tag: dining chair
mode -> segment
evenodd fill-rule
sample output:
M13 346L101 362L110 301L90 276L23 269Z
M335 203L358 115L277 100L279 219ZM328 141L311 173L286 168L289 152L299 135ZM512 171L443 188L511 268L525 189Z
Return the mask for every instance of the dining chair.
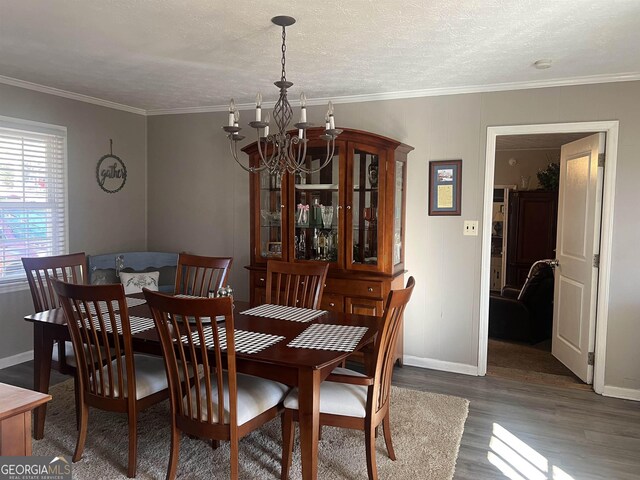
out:
M174 294L182 294L200 297L208 297L210 291L215 292L226 283L233 259L230 257L212 257L195 255L184 253L179 253Z
M151 311L161 342L170 389L171 415L171 449L166 479L174 479L176 474L181 433L213 440L214 449L219 441L230 441L230 470L232 479L238 478L239 464L239 439L279 415L282 401L289 389L285 384L237 372L232 298L228 297L216 298L183 298L173 297L144 289L144 294ZM179 373L188 367L199 374L181 383ZM219 325L211 320L224 315L224 322ZM188 322L191 328L184 328ZM180 332L179 338L174 332Z
M382 423L386 447L391 461L396 459L392 443L390 424L390 396L394 359L395 346L399 333L403 312L411 296L415 284L414 277L409 277L406 288L390 291L380 323L381 327L374 344L373 354L372 375L364 375L358 372L341 367L335 368L321 385L319 402L320 424L364 431L368 479L373 480L377 479L377 469L375 457L375 443L377 427ZM298 420L298 391L294 388L284 400L284 411L282 417L283 447L281 474L283 480L287 479L292 459L294 433L293 422Z
M299 263L270 260L267 262L266 303L285 306L318 309L320 305L329 265L328 263Z
M51 283L50 278L60 279L66 282L83 284L87 282L86 267L86 257L85 252L62 255L43 257L25 257L21 259L25 270L33 302L35 313L41 312L60 307L60 303ZM52 358L54 367L62 374L75 375L76 364L71 342L58 342L54 347Z
M80 428L72 462L78 462L82 456L87 436L88 417L89 407L127 414L129 442L127 475L131 478L135 477L137 464L137 420L139 412L167 398L169 393L163 358L133 353L131 326L123 285L119 284L93 285L77 285L52 279L51 282L61 302L73 344L78 370L80 409ZM115 358L111 360L112 351Z

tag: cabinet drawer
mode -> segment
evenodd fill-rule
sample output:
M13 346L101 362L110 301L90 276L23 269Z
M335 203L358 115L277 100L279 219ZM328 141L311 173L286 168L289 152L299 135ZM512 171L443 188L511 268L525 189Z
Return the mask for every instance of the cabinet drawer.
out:
M329 278L324 292L331 293L345 293L351 296L360 296L374 298L382 298L383 294L383 289L382 282L362 280L330 279Z
M320 309L329 311L340 312L344 312L344 296L336 294L331 294L323 293L322 300L321 299Z
M346 313L367 315L378 316L378 317L382 316L384 307L384 301L362 298L355 298L347 297L345 300L345 309Z

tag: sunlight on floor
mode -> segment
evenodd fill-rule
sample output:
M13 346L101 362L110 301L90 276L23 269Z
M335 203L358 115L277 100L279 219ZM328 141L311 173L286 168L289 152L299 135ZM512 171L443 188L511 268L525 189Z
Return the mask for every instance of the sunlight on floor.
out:
M487 455L488 460L507 477L513 480L575 480L574 478L555 465L550 465L547 459L499 424L494 423L492 435L489 446L491 450Z

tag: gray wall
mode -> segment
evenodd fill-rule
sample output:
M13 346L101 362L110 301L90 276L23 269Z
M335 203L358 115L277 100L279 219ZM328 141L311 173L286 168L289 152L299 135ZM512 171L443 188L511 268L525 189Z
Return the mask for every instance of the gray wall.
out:
M143 116L10 86L0 84L0 115L63 126L67 126L69 248L70 252L102 253L121 250L137 250L146 248L146 120ZM32 328L21 319L34 310L28 289L18 292L0 294L0 318L2 333L0 337L0 359L32 349ZM123 190L115 194L109 194L101 190L95 180L95 170L98 159L109 151L109 138L114 139L114 153L124 161L128 174L126 185Z
M186 114L148 117L148 245L150 250L181 251L202 255L229 256L234 259L228 283L235 289L234 296L239 299L248 299L248 273L243 267L249 263L249 197L248 174L230 159L229 145L223 141L224 133L220 127L226 114Z
M336 105L337 125L366 130L394 138L416 147L409 156L406 264L410 274L416 277L416 290L405 316L405 352L413 363L436 366L468 368L477 365L480 285L481 237L462 236L463 219L482 219L486 134L487 126L605 120L620 120L620 128L608 341L605 383L612 386L640 389L640 318L640 301L634 281L640 270L640 252L637 248L640 226L635 213L640 179L640 135L640 82L552 88ZM230 159L227 142L220 128L226 120L226 113L150 117L148 123L149 153L149 196L148 200L149 246L164 249L184 248L196 252L235 256L233 285L243 296L247 293L248 274L241 269L248 261L248 176ZM462 217L431 217L427 215L428 160L463 158ZM325 107L309 107L309 120L321 125Z

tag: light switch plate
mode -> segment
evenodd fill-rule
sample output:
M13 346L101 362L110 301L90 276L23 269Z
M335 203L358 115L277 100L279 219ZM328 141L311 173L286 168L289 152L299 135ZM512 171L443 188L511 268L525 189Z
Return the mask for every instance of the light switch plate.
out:
M464 229L463 234L466 236L477 236L478 234L478 221L469 220L465 220L467 221L464 221Z

